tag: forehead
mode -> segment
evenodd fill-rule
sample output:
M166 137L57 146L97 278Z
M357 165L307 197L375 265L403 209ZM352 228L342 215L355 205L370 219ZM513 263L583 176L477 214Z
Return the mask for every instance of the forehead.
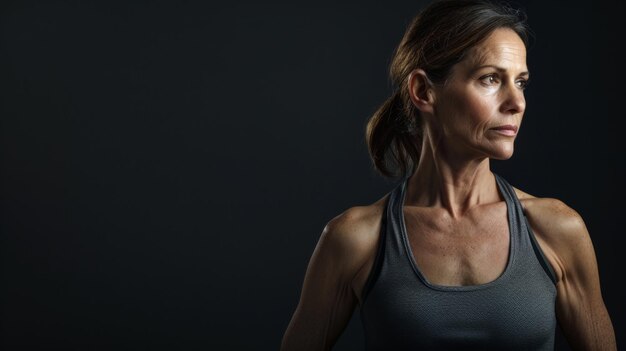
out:
M508 28L500 28L495 30L486 38L468 51L464 60L458 64L466 68L471 68L483 65L494 65L512 70L526 71L526 49L523 41L514 31Z

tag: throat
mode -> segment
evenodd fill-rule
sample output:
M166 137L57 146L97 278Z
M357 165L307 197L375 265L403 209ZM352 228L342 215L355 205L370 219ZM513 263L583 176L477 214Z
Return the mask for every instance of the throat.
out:
M475 207L502 201L496 181L495 176L491 173L487 176L470 178L466 180L455 180L449 181L444 178L420 178L416 173L407 180L406 188L405 203L403 203L407 206L438 208L445 210L451 219L459 220Z

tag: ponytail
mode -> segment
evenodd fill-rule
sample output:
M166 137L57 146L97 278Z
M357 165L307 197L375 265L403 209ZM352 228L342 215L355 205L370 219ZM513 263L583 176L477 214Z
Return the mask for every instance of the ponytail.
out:
M419 161L421 141L421 134L416 119L417 111L405 108L405 103L401 91L397 90L373 115L369 120L366 127L366 140L370 156L374 164L375 169L384 176L392 178L408 176L412 171Z

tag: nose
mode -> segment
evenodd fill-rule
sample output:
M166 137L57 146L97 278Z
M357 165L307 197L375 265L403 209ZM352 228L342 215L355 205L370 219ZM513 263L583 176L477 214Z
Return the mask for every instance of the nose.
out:
M503 85L503 101L501 107L502 112L508 114L513 114L511 115L519 114L524 112L526 103L525 102L524 91L520 88L513 82L510 84Z

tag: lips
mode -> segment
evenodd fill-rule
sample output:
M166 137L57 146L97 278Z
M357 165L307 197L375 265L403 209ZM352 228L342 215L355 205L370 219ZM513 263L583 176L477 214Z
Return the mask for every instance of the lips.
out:
M511 131L515 133L517 133L518 129L518 127L514 125L503 125L490 129L505 131Z
M517 126L511 124L507 124L505 125L496 127L491 129L501 134L508 135L516 135L517 133Z

